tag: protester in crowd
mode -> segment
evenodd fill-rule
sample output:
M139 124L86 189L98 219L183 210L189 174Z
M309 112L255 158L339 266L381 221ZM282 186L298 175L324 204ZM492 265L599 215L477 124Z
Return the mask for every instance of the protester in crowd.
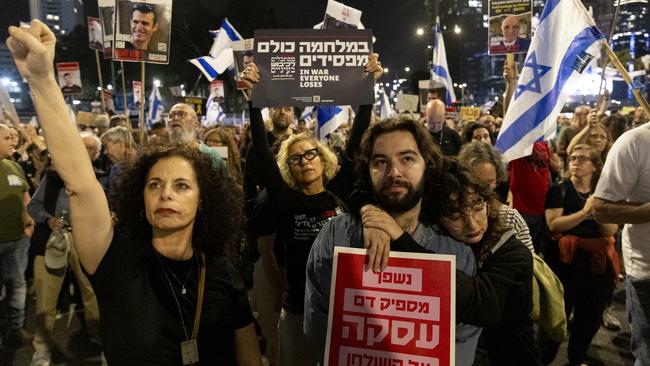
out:
M457 132L446 126L445 121L445 103L438 99L435 99L428 102L426 106L426 121L433 140L441 149L442 153L445 155L457 155L461 146L461 140L460 136Z
M579 105L574 110L573 117L569 126L566 126L561 129L557 142L557 153L563 160L566 166L568 166L567 156L567 149L572 139L586 126L587 122L586 118L591 108L586 105Z
M102 136L110 127L110 117L106 114L98 114L95 118L95 125L96 131L98 136Z
M603 117L601 121L602 125L608 129L613 141L616 141L623 133L629 129L629 127L627 119L619 113L613 113L608 116Z
M55 346L53 334L55 322L58 299L63 286L67 267L71 268L79 288L83 304L85 330L92 340L99 343L99 311L96 298L88 279L82 271L77 254L74 247L67 248L71 243L67 241L56 243L60 247L54 248L46 248L46 244L54 230L69 230L69 197L65 190L63 182L52 165L50 165L41 183L35 193L27 208L29 213L34 219L36 223L34 234L31 241L31 252L35 255L33 263L34 273L34 288L36 296L36 332L32 343L35 351L32 357L31 366L49 366L51 362L51 351ZM48 249L50 251L49 262L46 258Z
M483 114L478 120L477 122L481 123L486 126L487 126L489 131L492 136L496 133L496 118L491 114Z
M469 143L473 141L477 141L482 142L489 145L493 145L493 140L492 135L488 126L480 122L473 122L466 125L463 134L463 143L465 144Z
M478 270L475 277L457 271L457 321L483 327L476 359L474 365L541 365L534 339L533 324L530 314L532 307L532 277L533 273L532 248L528 248L515 236L524 234L512 231L509 222L504 221L503 206L495 198L491 188L477 180L469 168L455 159L447 159L442 168L443 174L437 175L434 189L424 199L432 202L433 217L438 217L444 232L459 241L466 243L472 250L478 262ZM391 250L410 249L424 252L409 235L404 235L404 230L385 213L365 209L363 216L364 227L382 230L394 241L391 245Z
M126 127L120 126L116 126L106 131L101 137L102 146L105 148L105 154L110 160L112 164L105 189L108 194L112 191L118 181L119 176L125 165L135 160L138 154L137 147L130 132Z
M118 126L128 127L128 125L130 122L127 116L119 114L117 114L110 117L109 125L109 129L110 128Z
M545 248L545 255L564 287L565 310L567 318L573 313L573 320L571 325L568 348L569 361L573 364L579 364L584 361L588 347L601 324L603 312L614 288L619 265L618 256L614 248L614 235L617 229L617 225L599 224L592 218L593 192L603 167L600 154L594 147L582 144L574 147L569 158L569 177L561 182L554 183L548 192L545 211L546 221L551 233L561 235L557 242L558 248ZM551 363L558 349L546 344L544 355L545 362Z
M637 107L634 112L632 124L632 128L635 128L640 126L648 122L648 117L642 107Z
M650 249L647 244L650 233L650 179L646 172L650 171L649 146L650 148L650 127L646 124L622 134L612 146L594 194L593 205L593 215L599 223L625 224L622 236L622 244L626 277L625 284L627 314L631 325L631 350L636 360L634 366L650 365L650 320L647 312L650 307Z
M357 193L365 202L375 202L377 207L385 211L395 220L402 231L411 236L420 246L437 253L455 255L457 269L469 275L474 273L475 261L470 248L451 238L440 234L436 229L431 219L432 209L423 203L422 196L434 189L436 181L444 175L442 168L442 154L432 140L429 132L416 121L408 119L400 120L388 119L379 122L368 129L364 137L357 166ZM369 252L368 268L376 271L385 269L390 237L382 231L367 232L357 214L344 214L336 217L323 226L310 252L307 267L307 279L305 299L305 332L321 363L324 356L334 250L334 246L359 247L366 242ZM478 327L460 324L461 320L456 324L455 365L472 365L476 344L480 331ZM375 235L381 235L382 241L374 241Z
M212 148L223 147L227 148L227 164L229 176L234 179L237 184L242 185L243 183L243 177L239 152L233 135L230 129L219 127L215 127L205 131L203 139L207 146Z
M347 206L339 197L348 198L352 188L352 157L356 154L364 131L370 123L371 104L360 106L355 121L351 138L341 159L341 168L337 156L325 145L309 134L293 134L282 143L276 161L270 148L260 109L251 106L250 110L253 145L258 167L257 173L268 194L266 203L261 201L260 205L270 205L279 219L277 224L278 236L284 240L280 243L284 256L283 261L286 274L283 304L278 325L279 341L279 364L284 365L315 365L317 361L311 351L303 330L305 287L305 270L310 248L322 226L332 218L347 210ZM250 92L254 83L260 82L258 67L253 63L244 69L242 77ZM366 72L372 73L376 81L384 72L377 55L373 53L364 67ZM273 250L260 250L260 252L272 254ZM285 117L291 116L287 109ZM276 111L282 114L286 111ZM268 277L278 277L272 274Z
M267 141L270 147L279 139L285 136L291 135L293 131L290 126L294 118L294 111L292 107L274 107L270 108L271 128L266 134ZM260 168L255 149L256 144L251 144L245 155L246 159L244 178L244 184L246 199L250 199L255 198L260 191L265 187L260 181L258 172ZM252 116L251 123L252 125Z
M70 196L72 234L79 259L90 278L98 300L101 315L100 328L105 355L110 364L138 364L179 365L183 355L197 356L201 363L225 365L262 365L246 293L235 271L223 255L238 233L242 209L238 191L233 184L216 170L205 155L192 148L180 147L155 151L138 159L131 169L124 173L130 177L119 186L114 204L117 226L113 226L106 198L94 175L89 161L75 129L66 122L67 108L53 75L55 36L42 22L33 19L29 27L10 27L8 44L21 75L29 81L36 110L48 140L50 154ZM193 316L197 307L199 317Z
M600 154L602 163L606 161L607 154L613 143L613 140L608 129L598 122L598 115L596 109L591 109L587 117L588 124L584 129L577 134L575 136L571 141L567 149L567 150L570 155L574 147L580 144L586 144L594 148Z
M470 167L476 180L494 191L500 199L492 202L491 210L492 209L499 213L500 222L507 228L514 231L516 238L532 251L534 251L532 240L527 224L517 210L507 205L503 199L499 195L503 193L507 195L508 179L506 170L500 154L489 145L475 141L464 145L459 154L458 159ZM500 185L505 187L505 192L499 190Z
M169 134L170 141L173 145L180 146L185 146L196 149L210 157L214 166L220 170L222 174L227 175L228 171L219 154L215 149L209 147L197 139L197 130L199 126L198 118L195 110L190 105L183 103L176 103L170 110L168 117L167 127Z
M1 344L6 347L20 346L29 343L30 335L23 330L25 315L26 285L24 274L27 267L29 243L29 238L32 234L34 222L27 212L26 208L30 200L28 183L21 167L10 159L16 146L16 139L12 138L10 128L0 123L0 201L2 205L0 212L0 288L4 287L6 292L2 305L2 320L4 324L4 334L0 334ZM52 79L53 87L60 92L56 82Z

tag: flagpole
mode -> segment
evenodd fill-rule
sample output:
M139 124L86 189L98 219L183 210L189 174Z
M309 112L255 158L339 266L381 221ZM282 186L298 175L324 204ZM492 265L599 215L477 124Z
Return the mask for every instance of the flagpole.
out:
M619 13L620 4L616 2L616 8L613 19L608 40L607 39L607 44L611 43L616 26L617 21ZM603 92L603 84L605 77L606 65L607 67L608 61L608 57L606 56L603 61L603 64L601 72L601 79L600 81L598 97L599 97L599 99Z
M106 107L103 95L103 81L101 69L101 65L99 55L99 51L95 49L96 62L98 75L98 79L100 88L100 96L102 107L103 112L106 113Z
M139 120L142 142L144 142L144 136L145 130L144 123L145 119L144 110L145 100L144 102L145 88L145 63L143 60L141 63L141 98L140 113Z
M121 71L122 69L121 75L122 89L123 93L124 113L126 117L129 121L130 122L126 124L130 132L132 132L132 124L129 117L128 113L127 102L127 92L125 80L125 72L124 65L123 61L120 61Z
M634 88L632 84L632 79L625 68L609 45L608 43L604 43L604 48L608 57L622 76L626 83L632 88L633 94L636 100L639 104L645 111L646 115L650 115L650 106L646 100L641 93L640 89Z

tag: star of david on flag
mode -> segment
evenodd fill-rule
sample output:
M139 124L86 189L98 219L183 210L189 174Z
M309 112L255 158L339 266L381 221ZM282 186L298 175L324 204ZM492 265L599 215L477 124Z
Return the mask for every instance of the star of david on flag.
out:
M541 93L541 86L540 79L552 68L547 66L538 64L536 54L534 50L527 58L524 64L524 68L528 67L532 69L533 76L532 79L525 84L521 84L517 85L517 89L515 93L515 99L519 97L523 92L528 91L536 93Z
M534 142L552 138L555 134L557 116L563 107L567 97L565 90L567 86L578 82L583 72L599 53L605 37L597 28L593 19L584 7L580 0L548 0L545 5L518 81L514 97L505 116L504 121L496 142L496 149L501 152L507 161L531 155Z

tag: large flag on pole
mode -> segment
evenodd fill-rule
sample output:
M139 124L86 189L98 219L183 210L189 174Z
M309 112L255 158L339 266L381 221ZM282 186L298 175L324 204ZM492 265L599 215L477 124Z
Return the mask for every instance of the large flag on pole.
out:
M592 18L579 0L548 0L543 10L540 21L530 47L512 100L496 142L496 147L507 161L530 155L535 141L553 138L556 128L556 118L566 100L565 87L578 81L584 71L599 53L605 37L597 28Z
M162 99L159 90L158 86L154 85L152 89L151 93L149 97L149 110L147 116L146 126L148 129L152 128L153 124L162 120L162 115L164 111L164 107L162 104Z
M347 106L319 106L317 110L317 122L318 120L317 136L319 140L324 140L330 133L334 131L340 126L348 121L349 114Z
M446 104L449 105L455 101L456 97L454 92L453 85L448 69L445 46L438 17L436 19L436 23L434 27L435 34L434 39L431 72L431 77L430 81L433 86L439 85L445 87L447 92L446 95Z

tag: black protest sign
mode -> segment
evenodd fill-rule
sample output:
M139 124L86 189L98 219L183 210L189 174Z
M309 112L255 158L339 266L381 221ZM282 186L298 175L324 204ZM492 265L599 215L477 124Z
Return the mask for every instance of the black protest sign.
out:
M317 105L357 105L374 103L374 76L365 72L364 67L372 50L372 35L370 30L346 30L338 29L324 30L302 29L283 29L281 30L256 30L255 35L255 61L260 70L260 83L256 85L253 95L253 106L258 107L283 106L296 106L303 107Z

